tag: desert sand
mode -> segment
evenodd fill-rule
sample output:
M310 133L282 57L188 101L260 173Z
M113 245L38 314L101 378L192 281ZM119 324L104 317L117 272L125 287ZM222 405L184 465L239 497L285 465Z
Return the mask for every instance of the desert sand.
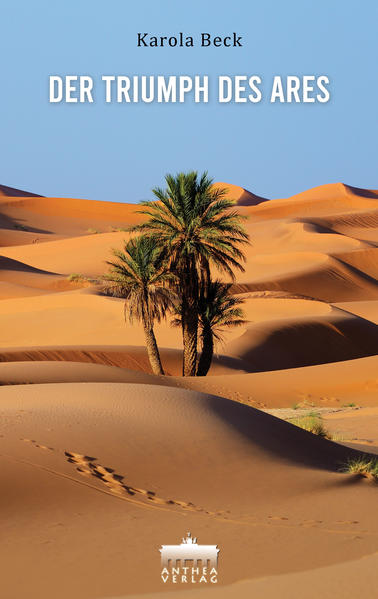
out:
M246 224L251 240L244 272L238 274L232 290L243 298L247 324L227 331L207 377L181 378L181 333L167 322L156 326L156 334L167 376L153 376L146 355L142 326L124 324L122 300L101 295L98 284L113 246L119 248L129 235L124 229L141 220L135 204L45 197L0 185L0 421L2 577L1 596L7 599L109 598L131 596L165 597L187 592L189 597L293 597L298 591L303 599L324 596L338 599L375 598L378 542L377 487L370 479L340 472L341 465L361 451L378 453L378 285L378 191L364 190L341 184L325 185L286 199L265 199L235 185L226 185L240 212L248 217ZM190 530L203 543L220 547L219 582L197 590L191 585L164 585L160 577L160 545L177 543ZM334 408L323 416L324 425L338 439L333 442L307 432L263 410L290 408Z

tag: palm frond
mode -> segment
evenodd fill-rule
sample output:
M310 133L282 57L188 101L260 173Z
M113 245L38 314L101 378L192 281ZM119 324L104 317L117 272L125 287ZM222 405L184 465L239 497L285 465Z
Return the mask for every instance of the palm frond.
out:
M212 180L205 171L200 177L195 170L188 173L166 174L166 189L157 187L152 190L157 200L142 202L139 213L147 217L145 222L133 227L132 230L148 234L154 237L155 243L169 255L169 264L171 268L182 272L190 257L194 257L195 269L200 269L199 263L204 260L223 271L233 279L233 269L243 270L242 263L245 259L241 246L249 242L249 237L242 224L245 218L235 210L235 203L227 197L227 188L214 188Z
M135 320L151 325L155 321L160 322L166 315L173 305L175 276L169 268L167 259L164 255L154 239L145 235L141 235L125 243L123 250L113 249L112 252L115 259L107 261L110 270L103 276L103 289L105 293L125 300L124 309L125 316L131 323Z

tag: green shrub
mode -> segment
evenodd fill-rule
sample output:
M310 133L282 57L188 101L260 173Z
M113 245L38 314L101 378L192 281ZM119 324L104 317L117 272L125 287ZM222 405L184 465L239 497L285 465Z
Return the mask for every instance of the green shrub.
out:
M71 273L67 278L69 282L82 282L86 280L87 280L85 276L81 274L77 273Z
M300 417L289 419L288 422L307 431L325 438L330 438L329 434L325 428L321 418L315 413L310 413L310 414Z
M366 477L372 478L378 482L378 458L367 458L362 457L358 458L354 458L349 460L346 464L341 467L341 471L347 473L351 474L355 474Z

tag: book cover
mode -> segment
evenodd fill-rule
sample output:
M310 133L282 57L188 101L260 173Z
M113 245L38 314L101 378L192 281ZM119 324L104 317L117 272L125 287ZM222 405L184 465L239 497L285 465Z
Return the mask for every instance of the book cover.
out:
M314 599L376 599L378 584L377 482L378 478L378 323L377 34L377 2L289 0L285 2L126 0L63 2L4 0L1 11L0 346L0 429L1 599L60 599L191 598Z

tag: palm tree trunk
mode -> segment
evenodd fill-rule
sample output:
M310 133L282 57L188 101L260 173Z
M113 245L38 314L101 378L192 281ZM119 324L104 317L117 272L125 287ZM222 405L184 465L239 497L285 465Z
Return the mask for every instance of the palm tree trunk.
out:
M198 320L198 316L193 309L192 314L188 310L183 320L182 324L183 332L183 344L184 348L183 359L183 376L196 376L197 360L197 342Z
M202 352L199 361L197 373L197 376L206 376L210 368L213 356L214 348L213 334L210 326L205 326L202 333Z
M146 346L149 360L153 373L157 375L164 375L164 371L162 366L159 352L154 332L152 327L145 325L144 329L146 341Z
M183 343L184 348L183 355L183 376L195 376L197 368L197 346L198 324L198 277L195 265L188 260L186 265L186 269L181 275L182 303L182 321Z

